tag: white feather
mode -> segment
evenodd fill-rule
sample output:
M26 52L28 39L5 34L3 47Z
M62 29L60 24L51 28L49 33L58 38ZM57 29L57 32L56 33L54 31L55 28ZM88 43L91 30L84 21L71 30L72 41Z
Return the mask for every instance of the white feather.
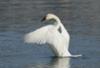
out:
M52 39L47 37L49 37L53 34L50 34L50 30L53 29L53 26L51 25L48 26L42 27L36 30L25 35L25 42L30 43L44 44L48 42L47 40L50 39Z

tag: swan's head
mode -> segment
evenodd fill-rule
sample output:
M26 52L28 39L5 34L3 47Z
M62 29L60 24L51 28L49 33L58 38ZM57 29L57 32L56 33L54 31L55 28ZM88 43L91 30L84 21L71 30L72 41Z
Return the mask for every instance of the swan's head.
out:
M54 14L50 13L46 15L42 20L43 21L51 20L60 21L58 17L59 16L57 16Z

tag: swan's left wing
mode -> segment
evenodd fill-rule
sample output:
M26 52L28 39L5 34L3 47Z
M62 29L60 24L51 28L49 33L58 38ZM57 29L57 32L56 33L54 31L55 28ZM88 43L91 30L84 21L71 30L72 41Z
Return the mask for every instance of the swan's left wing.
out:
M30 43L34 43L41 44L48 43L50 41L47 39L53 39L51 38L50 38L52 34L51 32L50 34L50 29L54 27L50 25L49 26L45 26L38 29L25 35L24 40L25 38L25 42Z

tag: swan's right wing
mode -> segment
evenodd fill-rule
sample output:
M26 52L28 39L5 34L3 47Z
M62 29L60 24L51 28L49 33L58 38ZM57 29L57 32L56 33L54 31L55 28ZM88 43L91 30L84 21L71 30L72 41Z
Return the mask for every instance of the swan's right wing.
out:
M50 28L51 30L52 26L45 26L43 27L42 27L36 30L25 35L24 40L25 38L25 42L30 43L32 43L43 44L48 42L48 39L53 39L49 37L51 36L49 35L51 35L49 31Z

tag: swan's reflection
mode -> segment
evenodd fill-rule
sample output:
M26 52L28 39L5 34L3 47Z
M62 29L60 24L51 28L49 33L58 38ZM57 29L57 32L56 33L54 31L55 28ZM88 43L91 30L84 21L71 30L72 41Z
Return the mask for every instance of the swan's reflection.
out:
M70 58L53 58L51 61L50 59L48 63L48 61L45 63L39 63L41 62L38 63L26 66L23 68L70 68ZM45 60L44 59L44 61L45 61Z
M70 68L70 58L54 58L51 63L51 67L49 68Z

